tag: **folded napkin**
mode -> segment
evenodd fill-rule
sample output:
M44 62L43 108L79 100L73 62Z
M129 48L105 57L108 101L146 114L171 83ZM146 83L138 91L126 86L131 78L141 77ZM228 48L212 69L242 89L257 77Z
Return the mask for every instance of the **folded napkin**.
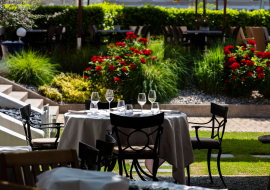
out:
M89 113L85 110L79 111L72 110L68 110L68 113L75 114L85 114L85 115Z
M182 111L174 110L160 110L160 112L168 113L173 114L180 114L181 112Z
M129 190L129 180L123 177L112 172L105 172L85 170L76 169L70 168L61 167L49 170L37 176L38 182L36 185L38 188L54 190Z

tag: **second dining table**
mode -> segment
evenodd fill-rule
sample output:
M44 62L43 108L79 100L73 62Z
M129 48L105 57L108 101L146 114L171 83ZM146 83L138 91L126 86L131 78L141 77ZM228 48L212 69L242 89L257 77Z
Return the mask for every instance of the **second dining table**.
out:
M192 146L190 139L189 129L188 126L187 115L183 113L175 114L170 114L166 113L163 125L164 129L160 139L160 164L166 161L173 166L172 170L173 178L181 184L185 184L185 168L193 162L194 162L194 158ZM74 148L78 150L79 146L79 142L83 142L95 147L97 139L105 140L105 135L107 132L107 130L112 130L113 127L110 123L110 118L108 112L100 111L96 114L92 114L84 112L81 114L67 113L64 115L65 123L65 127L60 140L58 147L60 149ZM153 160L146 160L145 163L147 168L151 173Z

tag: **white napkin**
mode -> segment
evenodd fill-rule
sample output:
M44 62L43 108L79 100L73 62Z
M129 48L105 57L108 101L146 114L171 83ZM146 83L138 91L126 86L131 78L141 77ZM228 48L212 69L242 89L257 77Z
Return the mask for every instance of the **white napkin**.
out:
M89 113L85 110L79 111L72 110L68 110L69 113L74 114L85 114L85 115Z
M160 112L168 113L173 114L180 114L181 112L182 111L174 110L160 110Z
M54 190L114 190L129 190L129 180L123 177L112 172L105 172L85 170L76 169L70 168L61 167L49 170L37 176L38 180L37 186L38 188Z

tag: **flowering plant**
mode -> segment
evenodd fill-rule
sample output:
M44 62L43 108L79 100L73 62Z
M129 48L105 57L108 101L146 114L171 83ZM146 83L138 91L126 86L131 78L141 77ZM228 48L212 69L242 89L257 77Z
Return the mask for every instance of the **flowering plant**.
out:
M118 14L113 17L114 25L122 25L125 19L125 15Z
M132 32L128 32L126 35L125 42L117 42L113 44L108 47L108 56L93 56L89 63L89 67L86 69L84 77L87 79L91 80L93 84L96 83L102 84L105 88L114 90L118 91L124 90L120 94L125 94L124 89L118 87L122 86L126 86L133 85L135 80L143 80L142 73L148 64L154 62L158 59L150 54L153 52L149 49L147 49L147 44L148 40L144 38L137 39L136 35Z
M44 16L48 18L47 19L46 23L50 24L48 25L52 25L56 26L60 24L59 21L60 23L60 19L62 15L69 11L69 9L65 9L65 10L62 11L64 12L56 12L52 15L48 15Z
M210 18L201 18L198 23L199 23L199 26L204 27L210 27L210 23L208 19Z
M270 52L266 51L264 52L260 52L256 51L255 47L256 43L254 40L249 40L247 44L243 43L236 47L231 45L224 47L225 62L224 67L224 80L225 86L224 91L231 94L236 95L241 95L245 94L250 93L254 90L259 90L263 95L270 96L270 86L268 78L270 73Z

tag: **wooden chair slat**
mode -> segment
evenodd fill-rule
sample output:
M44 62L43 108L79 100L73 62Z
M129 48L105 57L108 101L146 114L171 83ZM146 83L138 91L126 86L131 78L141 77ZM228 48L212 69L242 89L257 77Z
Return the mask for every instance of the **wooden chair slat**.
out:
M35 186L35 184L33 180L33 176L31 171L30 170L30 166L23 166L23 171L26 185L31 186Z
M37 176L40 174L41 174L40 167L40 165L32 165L32 169L34 173L34 178L36 183L38 181L36 177Z
M49 170L49 166L51 165L48 164L42 164L42 172L48 171Z
M59 167L58 164L59 163L52 163L51 165L52 169Z
M61 162L60 165L60 167L67 167L68 163L66 162Z
M15 178L16 183L19 184L24 185L24 182L22 176L22 171L20 166L17 166L13 167Z

